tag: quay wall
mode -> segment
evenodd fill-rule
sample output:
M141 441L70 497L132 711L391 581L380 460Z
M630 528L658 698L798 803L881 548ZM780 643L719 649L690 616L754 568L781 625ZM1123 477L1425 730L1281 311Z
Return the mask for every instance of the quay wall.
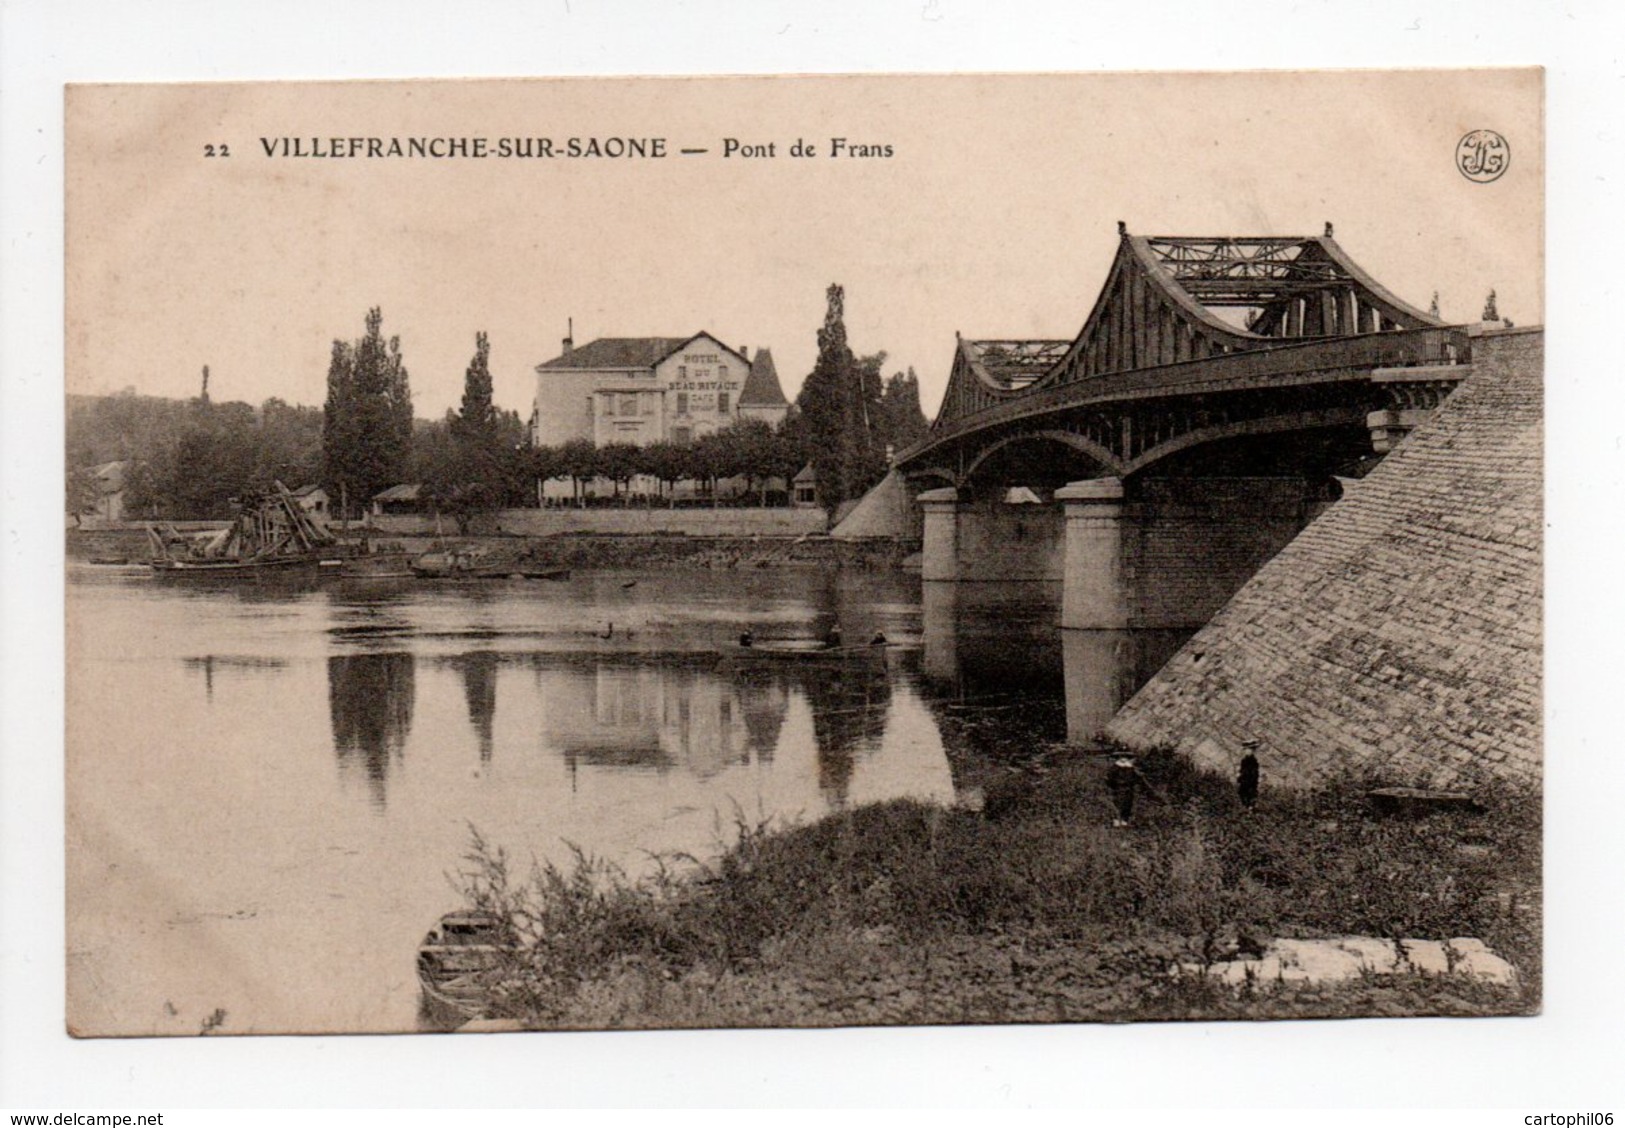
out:
M1542 547L1542 332L1517 329L1476 339L1472 372L1437 412L1261 569L1112 719L1106 734L1133 747L1171 746L1205 767L1233 774L1246 739L1256 739L1266 786L1305 786L1349 770L1398 785L1468 787L1495 779L1538 783L1541 773Z
M586 534L529 539L510 535L449 538L459 544L483 545L501 553L527 552L534 564L575 569L713 569L724 570L795 567L813 567L822 569L899 570L906 556L918 550L917 542L838 542L829 538L707 537L676 535L611 536ZM428 551L437 546L433 537L402 536L376 542L415 553Z
M882 540L843 542L824 537L704 536L653 534L616 536L585 534L545 537L478 535L444 538L457 543L482 545L505 554L528 552L534 564L575 569L723 569L799 567L869 570L905 570L907 558L919 551L919 542ZM150 547L143 525L120 529L70 530L65 541L69 561L123 557L138 564L149 559ZM432 535L377 533L372 540L373 548L422 553L440 546Z
M542 537L578 534L617 535L681 534L699 537L760 536L794 537L825 532L827 521L822 508L728 508L596 507L587 509L510 509L476 519L470 532ZM371 528L382 534L407 535L433 534L436 525L432 517L411 515L370 516ZM441 527L448 536L456 534L456 522L442 517Z

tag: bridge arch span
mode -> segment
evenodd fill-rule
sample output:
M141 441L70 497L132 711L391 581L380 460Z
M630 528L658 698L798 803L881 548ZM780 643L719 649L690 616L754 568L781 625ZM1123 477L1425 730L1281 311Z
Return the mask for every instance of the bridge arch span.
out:
M926 467L912 473L910 477L915 480L916 489L923 484L924 479L933 478L939 480L949 487L956 487L960 484L958 478L948 469L941 467Z
M1122 464L1121 478L1137 474L1178 453L1202 445L1233 439L1341 427L1363 427L1367 412L1361 407L1342 406L1309 411L1292 412L1258 418L1239 420L1195 429L1168 439L1149 448Z
M1016 444L1044 441L1057 442L1082 454L1101 466L1101 476L1122 476L1130 472L1124 463L1108 448L1082 435L1059 429L1048 429L1005 436L983 447L960 475L960 484L966 484L973 480L978 470L995 454Z

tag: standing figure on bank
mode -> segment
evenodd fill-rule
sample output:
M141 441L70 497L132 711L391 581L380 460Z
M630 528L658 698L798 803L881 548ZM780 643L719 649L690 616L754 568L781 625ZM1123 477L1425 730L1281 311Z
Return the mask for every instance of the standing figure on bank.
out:
M1240 763L1237 783L1238 797L1245 808L1252 808L1258 796L1260 779L1260 766L1256 754L1259 742L1253 738L1242 742L1245 753Z
M843 636L838 623L833 623L828 630L824 638L823 643L825 649L837 649L842 646Z
M1115 756L1107 772L1106 781L1116 812L1113 827L1126 827L1131 820L1137 795L1142 785L1149 791L1154 791L1146 778L1136 765L1134 757L1125 754Z

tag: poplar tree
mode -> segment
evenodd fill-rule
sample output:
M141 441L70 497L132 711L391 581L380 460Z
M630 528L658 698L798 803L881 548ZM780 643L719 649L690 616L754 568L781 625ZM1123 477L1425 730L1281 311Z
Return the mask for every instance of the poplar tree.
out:
M341 502L343 515L349 516L349 499L356 486L347 454L357 446L354 408L354 351L347 342L335 339L332 344L323 419L322 444L324 476L332 495Z
M929 427L920 404L918 377L911 365L905 373L894 373L886 383L881 404L881 439L895 453L923 438Z
M880 367L884 353L858 360L850 347L844 323L844 289L833 283L826 292L827 308L824 324L817 334L819 349L816 364L797 398L802 436L810 450L819 503L832 514L842 502L861 495L884 471L876 434L881 393Z
M464 389L460 411L449 412L444 425L447 440L438 457L424 460L423 479L429 496L439 509L456 517L461 532L467 534L473 517L528 498L517 484L521 469L515 443L510 442L521 429L516 416L498 411L493 404L493 382L489 365L490 345L486 332L476 332L476 350L465 371Z
M465 384L460 411L457 416L457 429L461 437L472 443L487 444L495 438L496 418L493 403L493 383L489 367L489 339L484 331L476 333L476 351L465 373Z
M401 354L399 338L382 339L380 308L372 307L365 318L366 334L351 345L335 339L330 363L324 421L323 461L330 485L339 491L349 509L365 505L377 492L399 482L409 463L412 428L412 407L408 373Z

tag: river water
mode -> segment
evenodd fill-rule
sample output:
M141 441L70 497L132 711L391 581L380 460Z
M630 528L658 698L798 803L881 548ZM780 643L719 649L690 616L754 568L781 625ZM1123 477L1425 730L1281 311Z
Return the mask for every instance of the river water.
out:
M639 874L660 854L712 858L732 841L737 822L812 820L842 807L905 796L944 804L968 800L963 763L1091 734L1179 641L1056 631L1052 592L979 595L894 574L800 570L585 573L566 580L423 584L380 580L312 586L162 581L136 571L74 566L68 584L68 979L70 1025L84 1034L193 1034L212 1023L223 1033L409 1031L417 1024L416 944L458 898L453 880L474 828L519 860L569 861L571 846ZM716 658L747 625L759 640L819 637L835 621L850 641L886 634L885 656L850 662L740 662Z

